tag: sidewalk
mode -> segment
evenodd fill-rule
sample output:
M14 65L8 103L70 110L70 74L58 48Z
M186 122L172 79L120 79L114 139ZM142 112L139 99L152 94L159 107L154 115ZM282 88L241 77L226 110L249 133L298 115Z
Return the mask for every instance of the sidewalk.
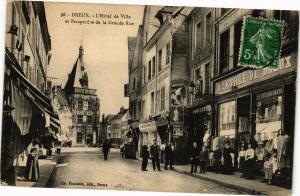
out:
M268 185L265 183L260 179L252 180L248 180L244 178L240 178L239 174L232 175L216 174L213 172L207 172L204 174L200 174L199 171L195 174L195 173L191 174L190 171L190 165L176 165L175 167L175 171L181 173L209 181L228 187L239 190L245 192L249 194L253 194L257 195L259 194L277 196L282 196L291 195L291 190L289 189L284 188L272 185Z
M46 187L46 185L56 165L58 157L60 157L55 154L50 157L52 158L44 159L39 159L39 167L40 177L38 182L34 182L28 181L22 177L18 177L16 182L16 186L21 187ZM19 171L20 173L24 174L25 170L25 166L20 166Z
M257 195L261 195L284 196L288 196L292 194L292 190L272 185L267 185L266 183L262 182L262 179L250 180L244 179L246 178L241 178L238 173L235 173L235 175L233 175L215 174L214 172L207 172L204 174L200 174L199 171L199 165L198 168L198 172L196 173L191 174L190 172L191 166L190 164L186 165L175 165L175 170L173 171L180 173L188 175L204 180L208 181L227 187L234 189L239 190L248 194ZM151 160L149 160L148 165L148 167L152 167L151 162ZM165 164L161 163L161 169L164 170L164 165ZM143 160L139 157L136 158L140 161Z

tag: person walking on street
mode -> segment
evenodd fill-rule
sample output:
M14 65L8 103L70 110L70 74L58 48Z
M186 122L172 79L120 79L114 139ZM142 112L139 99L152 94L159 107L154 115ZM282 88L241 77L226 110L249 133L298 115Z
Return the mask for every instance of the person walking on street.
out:
M147 167L149 156L148 146L147 145L143 145L142 150L142 171L147 171Z
M160 169L160 165L159 150L159 146L157 144L155 139L154 138L153 143L150 147L150 153L152 161L153 168L154 172L156 169L156 167L158 171L162 171Z
M200 173L201 173L205 174L206 170L206 166L208 159L208 151L207 151L205 146L203 146L201 151L200 152L199 156L200 164Z
M104 143L102 145L102 151L104 156L104 160L107 160L108 154L108 153L110 150L110 145L108 139L106 139Z
M214 152L214 162L213 166L214 164L214 169L216 173L216 174L220 173L221 168L221 164L222 152L220 149L220 146L218 145L217 144L216 149Z
M196 142L193 142L193 145L191 149L191 153L190 157L191 163L191 173L194 173L192 172L196 173L197 169L197 167L199 159L199 150Z

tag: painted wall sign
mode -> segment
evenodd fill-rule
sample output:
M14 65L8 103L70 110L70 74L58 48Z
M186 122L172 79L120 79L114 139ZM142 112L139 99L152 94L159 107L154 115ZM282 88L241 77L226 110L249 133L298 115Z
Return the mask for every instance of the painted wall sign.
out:
M215 94L220 95L220 94L224 94L233 90L233 89L237 89L248 86L255 83L265 80L269 79L278 75L294 71L296 70L296 63L297 57L296 53L293 53L289 56L287 56L280 59L280 61L279 65L277 69L268 68L264 68L252 70L248 70L241 73L233 76L229 78L216 83L216 87Z

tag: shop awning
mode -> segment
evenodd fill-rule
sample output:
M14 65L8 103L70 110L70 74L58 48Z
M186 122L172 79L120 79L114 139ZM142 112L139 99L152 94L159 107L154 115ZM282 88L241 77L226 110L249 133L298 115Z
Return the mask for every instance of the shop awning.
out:
M5 64L10 71L10 77L14 80L15 80L20 91L24 94L26 98L36 106L45 116L49 115L50 117L50 126L54 127L55 128L59 128L60 126L58 115L54 113L53 108L51 104L51 100L42 92L31 83L26 77L17 60L13 54L6 48L5 57Z

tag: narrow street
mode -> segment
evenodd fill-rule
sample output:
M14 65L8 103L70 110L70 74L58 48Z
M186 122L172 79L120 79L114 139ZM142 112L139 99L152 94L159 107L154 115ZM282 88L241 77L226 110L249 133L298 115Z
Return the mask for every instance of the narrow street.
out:
M163 170L160 172L152 170L151 162L148 163L148 172L142 172L140 168L141 164L139 160L122 159L119 154L119 151L113 149L110 153L107 161L103 160L102 152L96 148L72 148L68 149L63 149L60 159L48 186L52 187L67 188L78 188L99 189L120 190L170 192L211 193L234 194L244 194L241 192L206 181L172 171L168 170Z

